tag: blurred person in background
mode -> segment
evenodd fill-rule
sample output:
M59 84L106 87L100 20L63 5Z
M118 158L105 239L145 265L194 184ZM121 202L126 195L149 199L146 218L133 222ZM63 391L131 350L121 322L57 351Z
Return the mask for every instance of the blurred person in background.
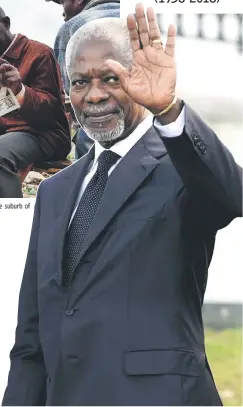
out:
M20 34L13 35L10 30L10 19L0 7L0 64L1 86L10 89L16 97L20 107L0 117L0 198L17 198L22 197L22 189L19 172L36 163L51 160L64 159L69 152L71 147L69 128L64 106L64 93L59 66L51 49L43 44L29 39L25 36Z
M97 18L111 17L120 18L120 0L46 0L47 2L52 1L63 6L63 15L65 23L60 29L56 37L54 47L54 51L60 66L66 94L69 95L70 84L66 69L65 58L66 47L70 38L75 32L80 27L87 22ZM76 146L75 157L79 158L88 152L93 143L93 142L81 127L76 133L73 140Z

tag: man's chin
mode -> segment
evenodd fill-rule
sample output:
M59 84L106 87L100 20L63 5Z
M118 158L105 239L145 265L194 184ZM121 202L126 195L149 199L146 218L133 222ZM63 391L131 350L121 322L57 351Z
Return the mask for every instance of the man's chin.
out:
M90 138L95 141L102 142L111 142L121 139L124 132L124 127L123 123L116 123L118 124L114 127L107 127L109 128L103 127L104 126L94 129L93 127L89 127L82 124L81 125L83 129L88 136Z
M84 128L84 130L90 139L103 143L104 142L112 142L116 140L120 139L121 135L114 132L102 131L94 131L90 129Z

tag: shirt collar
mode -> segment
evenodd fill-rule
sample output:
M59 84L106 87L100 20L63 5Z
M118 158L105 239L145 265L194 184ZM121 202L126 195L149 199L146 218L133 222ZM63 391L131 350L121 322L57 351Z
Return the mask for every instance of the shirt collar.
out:
M130 151L135 144L139 141L152 125L153 123L153 115L149 114L135 129L128 137L114 144L110 149L112 151L119 155L122 158ZM95 141L95 150L94 161L92 167L92 168L95 166L98 159L101 153L106 150L98 141Z
M8 47L5 51L4 53L3 51L2 58L4 55L8 55L7 54L13 45L16 40L18 35L16 34Z

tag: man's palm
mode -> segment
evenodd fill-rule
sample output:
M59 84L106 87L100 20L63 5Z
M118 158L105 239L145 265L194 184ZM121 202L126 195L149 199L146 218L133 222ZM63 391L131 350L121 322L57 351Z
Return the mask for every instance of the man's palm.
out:
M139 50L135 53L135 57L133 61L132 69L129 75L124 75L124 80L121 80L121 85L128 95L137 103L146 107L149 107L155 104L161 105L161 109L170 103L174 96L173 92L176 84L176 68L172 57L165 54L163 50L161 52L155 49L151 45L145 48L147 49ZM162 99L164 103L160 103Z
M132 16L128 16L128 26L133 54L132 69L129 71L119 63L113 60L107 60L106 63L111 70L119 77L121 85L123 89L133 101L145 107L150 111L157 110L162 110L171 103L175 96L176 76L176 65L174 59L175 37L175 26L169 26L167 40L165 48L158 42L161 36L154 13L152 9L148 10L147 14L150 33L147 26L147 36L145 31L143 5L138 5L136 9L136 17ZM144 34L139 36L139 31ZM158 40L153 44L153 39ZM151 40L151 31L153 35Z

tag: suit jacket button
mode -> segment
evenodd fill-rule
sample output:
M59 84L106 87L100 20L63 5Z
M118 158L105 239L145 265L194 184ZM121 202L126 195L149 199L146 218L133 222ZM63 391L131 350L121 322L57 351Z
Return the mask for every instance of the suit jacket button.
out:
M73 315L74 311L72 308L67 308L65 311L65 315L69 316Z
M193 131L191 135L193 139L193 140L198 141L196 140L200 140L199 139L198 135L194 132Z

